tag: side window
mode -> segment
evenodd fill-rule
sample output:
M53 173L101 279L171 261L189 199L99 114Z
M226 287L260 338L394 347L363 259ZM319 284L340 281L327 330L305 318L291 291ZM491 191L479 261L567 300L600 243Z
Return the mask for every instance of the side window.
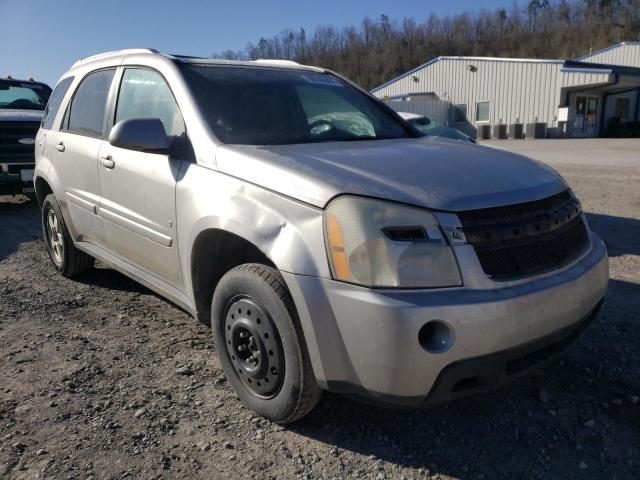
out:
M68 77L63 79L58 83L50 97L45 110L41 125L43 129L51 130L52 126L63 99L69 88L74 78L75 77Z
M97 137L102 137L105 130L105 115L107 104L107 98L115 70L111 69L109 70L103 70L92 73L83 79L75 93L68 115L67 130L74 133Z
M158 73L152 70L140 68L127 68L124 72L120 88L115 118L115 123L124 120L134 118L157 118L161 120L168 135L175 136L180 136L185 133L185 126L182 116L171 91L162 76Z

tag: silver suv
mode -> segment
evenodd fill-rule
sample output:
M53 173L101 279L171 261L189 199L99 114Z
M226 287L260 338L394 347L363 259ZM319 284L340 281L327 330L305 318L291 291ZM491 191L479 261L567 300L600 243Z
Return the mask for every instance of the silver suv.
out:
M579 202L558 173L527 158L476 145L422 135L389 108L347 80L331 72L286 61L236 62L166 55L152 50L125 50L79 60L60 80L49 102L48 120L37 134L35 188L42 209L43 231L50 257L61 274L70 277L88 270L95 258L149 287L211 326L220 362L241 400L258 413L283 424L300 418L314 408L323 389L399 405L414 406L440 402L489 389L525 372L564 349L594 317L608 288L608 260L604 243L589 230Z

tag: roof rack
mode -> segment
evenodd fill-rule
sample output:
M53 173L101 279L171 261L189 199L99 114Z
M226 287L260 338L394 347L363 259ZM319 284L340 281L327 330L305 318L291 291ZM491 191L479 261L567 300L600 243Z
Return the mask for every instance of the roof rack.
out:
M148 48L134 48L130 49L126 49L110 51L101 53L80 59L73 64L71 68L74 68L85 63L93 61L122 55L126 54L147 53L159 53L156 49Z
M253 62L268 64L284 66L303 66L297 62L291 60L277 59L257 59Z

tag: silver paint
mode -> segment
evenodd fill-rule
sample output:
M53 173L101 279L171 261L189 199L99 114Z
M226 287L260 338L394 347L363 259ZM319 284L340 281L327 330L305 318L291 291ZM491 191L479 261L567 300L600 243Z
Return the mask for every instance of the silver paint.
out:
M461 227L455 211L536 200L566 189L566 183L550 168L526 158L480 146L441 139L414 139L276 146L238 146L221 144L210 131L172 58L152 51L114 52L79 62L67 75L75 75L50 132L39 131L35 182L46 181L57 197L76 246L159 293L195 315L196 304L192 273L193 246L203 231L228 231L257 247L282 273L296 303L316 378L323 384L343 380L376 393L404 396L423 396L446 363L516 345L576 321L602 298L608 281L606 249L595 235L583 256L562 268L516 281L495 283L483 273L473 248L462 240L453 247L463 275L464 287L434 290L382 291L332 281L324 244L323 209L333 197L347 193L366 195L441 210L435 214L447 231ZM106 139L93 139L58 131L65 109L80 80L88 73L99 68L117 67L116 80L125 65L147 66L161 73L171 88L182 113L196 161L112 147ZM432 355L417 347L417 328L430 319L444 320L455 328L457 342L445 354ZM297 65L268 63L265 68L307 68ZM112 160L114 168L99 161L104 157ZM223 65L235 62L207 60ZM62 141L64 152L55 148Z

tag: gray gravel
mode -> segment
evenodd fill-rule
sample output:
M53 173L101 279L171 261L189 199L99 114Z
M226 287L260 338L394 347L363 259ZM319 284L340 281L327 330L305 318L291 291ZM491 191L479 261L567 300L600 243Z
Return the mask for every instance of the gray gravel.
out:
M638 154L631 161L625 152L616 163L617 148L608 149L602 165L587 159L591 141L564 144L551 141L503 142L501 148L534 150L538 144L542 155L568 179L582 200L592 226L608 243L611 263L611 287L602 315L560 361L499 391L426 410L398 411L363 405L327 393L315 411L301 422L283 428L257 417L239 403L220 369L209 331L179 309L114 271L100 268L75 280L62 279L51 266L40 238L39 213L35 205L0 198L0 478L466 478L623 479L640 477L640 186L640 141L625 142L623 150ZM561 152L556 159L548 157L552 151Z

